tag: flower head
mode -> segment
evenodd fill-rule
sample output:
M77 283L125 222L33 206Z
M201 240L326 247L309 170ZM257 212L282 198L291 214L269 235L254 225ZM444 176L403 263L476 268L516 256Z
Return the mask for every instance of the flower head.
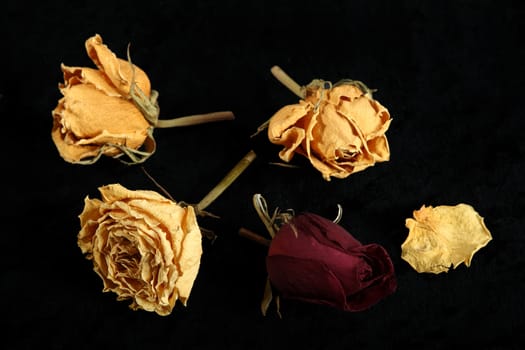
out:
M378 244L362 244L338 224L312 213L304 213L296 216L288 223L283 225L272 240L266 260L269 281L282 297L329 305L347 311L360 311L370 307L395 291L397 285L392 262L386 250Z
M156 144L153 133L155 127L164 128L187 126L216 121L234 119L234 114L229 111L214 112L167 119L159 119L158 91L151 89L149 78L145 72L131 62L129 55L127 60L119 59L103 42L101 36L97 34L87 39L85 43L87 54L97 68L61 66L65 82L58 85L63 96L52 112L53 122L51 136L60 155L65 161L78 164L93 164L103 155L117 158L127 164L143 163L155 152Z
M202 238L193 207L184 207L168 199L153 191L140 190L132 191L118 184L99 187L101 199L85 198L85 205L80 217L81 230L78 235L78 245L87 258L93 261L94 269L102 279L104 286L104 291L117 293L117 300L131 300L130 308L156 312L160 315L167 315L171 313L178 299L185 306L198 273L202 251Z
M61 64L64 80L59 86L62 97L52 112L53 124L51 135L61 157L68 162L86 164L94 162L102 155L114 157L122 156L124 152L135 153L151 136L151 124L132 100L132 90L135 89L148 98L155 98L156 92L151 89L149 78L143 70L127 61L119 58L103 43L101 36L97 34L87 39L85 45L88 56L98 68L68 66ZM151 141L147 147L152 148Z
M299 103L285 106L278 110L269 120L267 124L268 129L267 134L270 142L283 146L278 156L288 164L296 153L307 158L310 162L328 182L332 177L345 178L352 174L363 170L379 162L389 161L390 155L389 145L385 134L391 122L390 112L372 97L372 91L361 82L352 80L345 80L333 85L329 82L317 79L302 88L276 66L272 68L272 73L300 97Z
M266 259L266 265L268 276L264 295L261 305L262 314L266 314L267 309L275 293L278 311L280 297L327 305L346 311L359 311L367 309L395 291L397 285L393 264L386 250L379 244L362 244L348 232L338 224L343 209L339 205L339 213L336 219L332 221L313 213L305 212L295 215L292 210L281 211L277 208L270 217L265 200L260 194L254 194L253 201L256 211L267 229L272 240L266 239L244 228L239 229L239 234L269 247Z
M279 154L280 158L286 162L290 162L293 156L297 154L307 157L313 166L322 173L324 179L329 181L331 177L345 178L351 174L365 169L377 163L389 160L390 153L387 139L385 133L390 125L391 119L388 110L372 97L361 85L351 82L345 82L334 85L320 81L314 81L306 87L306 94L304 99L297 104L289 105L282 108L273 115L269 122L268 129L268 135L270 142L283 146Z

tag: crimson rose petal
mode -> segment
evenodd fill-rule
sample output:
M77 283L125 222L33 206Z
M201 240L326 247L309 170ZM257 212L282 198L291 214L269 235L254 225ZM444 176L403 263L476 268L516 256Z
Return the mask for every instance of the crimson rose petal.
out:
M274 286L278 286L279 291L284 298L296 299L302 301L329 305L337 307L345 304L345 292L339 280L326 265L320 264L315 261L299 259L286 256L279 256L273 256L267 260L267 266L271 281Z
M295 216L289 223L282 226L272 241L266 261L270 281L283 297L330 305L348 311L360 311L368 308L395 291L397 285L392 262L385 249L377 244L363 245L342 227L327 219L312 213L306 213Z

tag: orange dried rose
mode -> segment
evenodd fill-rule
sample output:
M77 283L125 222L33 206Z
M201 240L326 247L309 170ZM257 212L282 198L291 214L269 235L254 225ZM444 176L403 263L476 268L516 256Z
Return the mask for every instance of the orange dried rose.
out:
M128 60L120 59L104 44L100 35L96 34L85 41L85 46L88 56L98 68L61 66L65 82L58 85L63 96L52 112L53 122L51 136L62 158L68 162L80 164L93 164L103 155L118 158L123 162L129 164L142 163L154 153L156 146L153 134L154 127L166 128L193 125L215 121L233 119L233 112L227 111L194 115L159 121L158 91L151 89L149 78L144 71L132 63L128 55Z
M365 169L379 162L389 161L390 155L389 145L385 134L391 122L389 111L372 97L371 91L362 83L357 81L345 80L333 85L323 80L313 80L310 84L299 89L295 86L296 94L302 97L298 104L288 105L280 109L270 119L268 125L268 138L272 143L284 146L278 155L284 162L290 162L296 153L308 158L312 165L321 172L324 179L328 181L333 177L346 178L351 174ZM281 77L285 74L277 66L271 70L284 84L296 84L287 76Z
M132 300L130 308L156 312L160 315L170 315L178 299L186 306L193 285L198 273L202 253L201 234L193 207L189 206L185 207L152 191L141 190L131 191L119 184L113 184L100 187L101 199L84 198L85 206L80 216L81 229L78 235L78 245L87 258L93 261L95 271L102 278L105 292L115 292L118 300Z
M58 85L63 96L56 107L52 112L53 119L52 138L62 158L70 163L82 163L88 160L98 159L101 155L114 156L122 155L123 149L136 150L144 144L150 132L151 125L131 99L130 91L133 81L146 97L150 97L152 93L149 78L143 70L127 61L119 58L102 42L102 37L98 34L86 40L85 45L89 57L95 64L97 68L61 66L65 82Z
M420 209L413 212L413 218L406 219L406 226L409 230L408 236L402 246L402 259L406 260L417 272L438 273L447 272L451 267L455 268L464 262L467 267L471 264L474 254L489 243L492 239L491 233L487 228L482 217L468 204L461 203L454 206L443 205L434 207L423 205Z

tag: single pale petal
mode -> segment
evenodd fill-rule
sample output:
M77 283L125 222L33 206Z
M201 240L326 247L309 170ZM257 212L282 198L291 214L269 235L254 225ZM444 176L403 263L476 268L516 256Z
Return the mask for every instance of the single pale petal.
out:
M99 187L99 191L104 202L111 203L117 201L125 201L129 199L144 199L163 202L168 203L169 199L166 198L158 193L154 191L146 190L130 190L126 188L120 184L112 184Z
M311 154L308 158L313 167L318 170L326 181L330 181L332 177L341 178L345 178L349 176L351 172L349 172L348 168L339 165L338 162L325 162L312 155Z
M79 138L93 137L104 131L111 133L129 135L130 142L136 138L143 141L146 137L149 124L141 113L131 101L109 96L89 85L76 85L64 90L64 104L65 108L61 116L64 127L72 132Z
M81 230L78 235L78 244L83 253L90 253L92 250L92 239L95 234L98 227L98 220L100 217L100 207L103 203L97 199L89 199L89 197L85 197L84 202L84 208L82 212L79 216L80 221L81 225Z
M122 96L129 96L129 93L132 81L133 74L131 64L126 60L120 59L104 44L100 35L96 34L86 40L85 44L88 55L100 70L104 72L112 83L120 93ZM151 90L149 78L147 76L145 72L135 65L134 66L135 81L138 87L148 96L149 96Z
M281 141L281 137L284 132L289 128L293 126L300 128L304 128L300 122L300 120L306 116L310 112L311 106L303 101L302 100L299 104L289 105L286 106L277 111L271 118L269 122L268 129L268 136L271 142L275 143Z
M286 162L291 161L295 153L305 153L300 149L298 149L304 141L305 137L305 133L304 129L296 127L291 127L283 132L280 137L279 141L274 142L275 144L284 145L283 149L279 153L279 157Z
M202 251L202 235L192 206L186 208L187 212L183 224L183 230L186 234L182 243L182 248L180 253L177 258L178 263L180 270L180 275L176 282L175 287L178 293L178 297L183 304L186 305L188 299L199 270Z
M66 83L60 85L61 91L68 87L79 84L86 84L91 85L108 96L117 97L123 97L113 84L108 80L106 75L101 70L84 67L72 67L62 64L61 66L64 76L64 82Z
M365 96L350 101L343 101L339 106L338 111L354 121L356 125L358 125L361 132L366 138L369 136L373 137L379 134L383 134L386 130L385 124L390 120L390 116L387 110L377 102Z
M93 221L97 221L100 217L100 207L102 206L103 202L98 199L90 199L87 195L84 199L84 206L83 210L79 216L81 226L83 226L89 222Z
M283 160L287 162L291 161L295 153L304 154L305 150L304 148L305 134L304 124L308 122L309 118L310 105L302 101L298 104L286 106L282 108L270 119L268 127L268 135L270 142L278 145L282 145L283 149L279 153L279 157Z
M328 100L332 105L340 106L345 103L350 102L354 100L359 98L364 95L363 91L355 85L351 84L341 84L333 87L328 93Z
M385 135L381 135L381 136L371 139L367 141L367 147L376 162L384 161L388 161L390 158L390 151L388 141Z
M492 240L492 236L484 223L484 219L469 205L461 203L455 206L423 206L413 213L414 218L408 218L405 225L409 230L407 238L402 245L402 258L406 261L418 272L429 272L436 273L447 272L451 266L455 268L464 262L466 266L470 266L473 255Z

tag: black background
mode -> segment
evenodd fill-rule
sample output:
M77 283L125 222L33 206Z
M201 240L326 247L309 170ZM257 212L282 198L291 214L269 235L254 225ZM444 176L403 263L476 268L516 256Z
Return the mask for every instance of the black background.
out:
M522 175L525 149L523 103L524 72L523 9L519 1L188 1L54 1L34 3L8 0L1 5L2 55L0 110L3 125L1 281L2 345L3 349L152 349L258 349L281 348L328 349L438 349L460 346L483 349L517 349L524 345L525 238L523 230L524 190ZM160 92L161 119L224 110L233 110L236 120L184 128L154 130L159 149L144 166L176 199L196 204L250 148L259 156L228 190L208 208L221 219L202 218L201 226L214 230L220 237L212 244L204 239L201 268L186 308L178 304L171 315L164 317L143 311L132 311L112 293L102 293L102 282L75 243L84 196L98 197L98 186L117 182L131 189L158 189L138 167L129 167L107 157L88 167L63 162L50 138L51 112L59 100L60 63L72 66L94 66L85 53L84 40L97 33L119 57L124 57L129 42L133 61L148 73L154 89ZM240 226L265 234L265 230L250 202L253 193L262 193L271 207L290 208L334 218L339 204L345 209L340 224L363 243L379 243L387 249L395 265L398 290L365 312L347 313L327 307L291 301L282 302L283 319L278 318L272 307L265 318L258 309L265 281L265 248L237 235ZM302 85L317 77L335 82L344 78L357 79L378 90L373 96L390 110L393 121L387 133L392 159L342 180L324 181L319 173L297 157L298 170L274 166L280 148L269 143L264 134L251 138L257 127L285 104L296 103L298 98L274 79L269 69L278 64ZM400 258L400 246L408 234L403 221L423 205L454 205L461 202L472 205L485 219L494 239L474 256L471 267L461 266L444 274L419 274Z

